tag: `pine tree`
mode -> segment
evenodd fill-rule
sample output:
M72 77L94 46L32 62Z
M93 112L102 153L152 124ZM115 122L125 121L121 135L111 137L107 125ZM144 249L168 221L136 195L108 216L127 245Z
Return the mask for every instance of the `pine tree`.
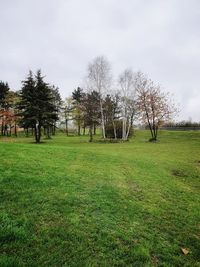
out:
M93 91L90 93L84 94L82 102L82 111L84 115L85 126L88 126L89 128L89 132L90 138L89 142L92 142L93 140L93 132L92 130L94 126L95 125L99 124L99 123L101 116L99 105L98 106L100 97L99 92Z
M53 120L52 124L49 128L51 129L52 135L55 135L56 127L56 121L57 121L59 116L61 112L62 101L61 96L59 92L59 88L54 86L54 85L50 87L51 92L52 96L52 102L55 108L56 115L54 120Z
M81 114L81 104L83 97L83 90L79 87L73 91L72 94L73 103L74 111L74 119L76 122L78 130L78 135L80 135L81 128L81 124L83 120L83 114Z
M54 121L58 119L56 107L54 103L54 98L50 86L45 82L40 70L38 70L34 79L32 72L30 71L28 76L26 80L22 82L21 101L19 107L21 109L22 121L24 127L31 127L34 129L35 139L36 143L40 143L41 135L41 127L48 127L52 125Z
M7 81L6 83L2 81L0 81L0 108L4 108L6 101L6 96L9 90L9 87Z

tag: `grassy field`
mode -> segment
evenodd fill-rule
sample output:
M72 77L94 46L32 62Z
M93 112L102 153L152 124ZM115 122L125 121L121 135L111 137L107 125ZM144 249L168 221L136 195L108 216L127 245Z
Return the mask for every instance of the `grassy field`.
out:
M33 144L31 138L0 138L0 147L0 266L14 267L21 266L71 266L75 267L118 266L186 266L191 267L200 266L200 132L170 132L162 131L160 135L160 141L156 143L148 143L149 132L136 132L136 136L126 143L106 144L98 142L88 143L88 137L67 137L63 135L59 135L39 145ZM190 252L184 256L183 248Z

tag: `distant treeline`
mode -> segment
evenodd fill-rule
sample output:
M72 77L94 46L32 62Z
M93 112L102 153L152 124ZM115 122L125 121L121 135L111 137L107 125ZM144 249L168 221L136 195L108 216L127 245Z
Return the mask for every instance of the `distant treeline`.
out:
M200 130L200 122L183 121L179 122L173 122L165 123L162 128L162 129L171 130Z

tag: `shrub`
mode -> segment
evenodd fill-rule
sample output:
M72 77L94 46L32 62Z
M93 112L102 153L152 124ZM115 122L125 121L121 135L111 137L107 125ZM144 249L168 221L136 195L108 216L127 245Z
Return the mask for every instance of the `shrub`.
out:
M107 123L105 126L106 138L114 139L115 137L114 132L114 128L112 123ZM117 139L121 139L122 137L122 121L120 120L116 121L115 120L116 133ZM131 137L133 134L133 128L131 128L129 133L129 137Z

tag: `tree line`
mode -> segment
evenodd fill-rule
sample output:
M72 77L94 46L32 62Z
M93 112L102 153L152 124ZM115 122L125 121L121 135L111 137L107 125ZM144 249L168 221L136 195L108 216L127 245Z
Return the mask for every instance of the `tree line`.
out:
M164 123L171 120L176 113L177 110L169 94L164 92L159 84L156 84L141 72L134 72L130 69L126 69L121 73L115 82L112 76L110 63L106 58L101 56L96 58L88 64L86 78L84 82L84 86L78 88L73 91L71 96L62 101L58 87L49 84L45 82L40 70L34 75L31 70L22 84L22 89L16 92L10 90L8 83L0 82L0 111L1 135L11 135L12 130L17 137L17 127L24 128L27 135L31 132L35 137L35 142L40 143L42 133L47 139L55 134L58 123L64 119L66 135L69 135L69 126L72 121L76 126L78 135L89 133L89 141L92 142L97 129L101 129L102 139L121 139L126 142L133 132L133 125L135 121L139 121L148 126L151 136L150 141L157 141L158 130Z
M200 129L200 123L196 122L193 122L190 120L187 121L174 122L170 122L166 123L165 124L163 128L168 129L173 129L171 130L175 129L176 131L176 129L181 130L181 129L185 130L194 129L192 130Z

